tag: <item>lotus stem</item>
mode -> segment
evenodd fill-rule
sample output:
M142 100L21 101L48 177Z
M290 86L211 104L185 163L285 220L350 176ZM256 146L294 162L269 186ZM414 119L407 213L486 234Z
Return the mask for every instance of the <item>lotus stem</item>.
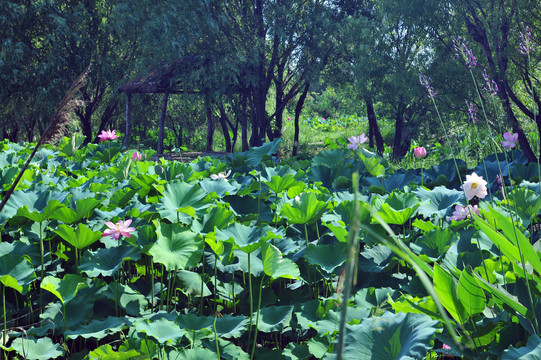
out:
M258 331L259 313L260 315L261 300L262 288L265 276L264 274L261 279L259 290L258 299L258 304L256 318L256 323L254 337L250 359L251 360L254 358L255 351L257 340Z

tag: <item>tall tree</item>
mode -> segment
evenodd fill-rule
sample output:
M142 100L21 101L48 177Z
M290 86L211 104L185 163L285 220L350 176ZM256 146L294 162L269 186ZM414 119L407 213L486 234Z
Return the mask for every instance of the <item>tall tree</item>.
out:
M532 35L539 34L541 27L541 11L537 2L515 0L507 2L499 2L480 0L455 1L456 9L470 38L478 43L483 52L487 65L488 73L498 85L499 90L498 95L508 122L519 135L519 142L522 150L530 161L536 161L540 154L534 154L524 132L520 118L528 118L535 121L539 134L541 134L541 120L539 115L541 110L541 99L539 93L541 83L536 74L541 58L541 54L530 45L536 41Z

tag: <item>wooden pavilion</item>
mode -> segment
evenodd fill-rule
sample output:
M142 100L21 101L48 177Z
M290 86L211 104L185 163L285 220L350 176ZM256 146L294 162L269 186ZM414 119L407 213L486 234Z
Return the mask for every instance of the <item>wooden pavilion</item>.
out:
M204 60L200 56L188 55L154 69L147 74L136 78L118 87L118 91L126 94L126 123L124 143L125 147L128 147L128 143L130 128L130 113L131 95L135 93L146 94L163 94L161 113L159 121L158 146L158 154L163 154L164 126L167 106L169 94L205 94L201 87L196 85L196 81L190 81L197 73L197 71L201 71Z

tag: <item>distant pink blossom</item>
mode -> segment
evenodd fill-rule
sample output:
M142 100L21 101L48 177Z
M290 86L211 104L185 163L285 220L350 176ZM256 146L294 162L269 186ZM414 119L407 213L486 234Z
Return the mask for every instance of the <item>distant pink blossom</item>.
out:
M458 221L466 219L467 217L471 217L471 213L473 213L477 215L479 215L479 210L477 205L472 206L468 205L464 207L460 205L456 205L455 210L450 218L450 220Z
M519 48L522 55L524 55L528 56L534 49L536 45L533 41L531 33L530 27L526 27L524 33L520 31L520 37L521 43L519 44Z
M230 170L226 173L212 174L210 175L211 179L215 180L220 179L224 179L222 180L228 181L227 178L231 173L231 170Z
M116 134L116 130L106 130L108 131L102 130L101 134L98 135L98 138L100 138L100 141L113 140L118 138L118 135Z
M132 154L131 159L134 161L141 161L143 157L142 154L136 151Z
M417 147L415 148L414 149L414 156L418 159L422 159L426 157L427 155L426 149L423 147Z
M508 132L507 132L503 134L504 141L501 142L502 145L504 149L511 149L515 148L516 144L518 141L518 133L514 133L512 134Z
M352 136L348 138L348 141L351 143L347 145L347 148L350 149L356 150L360 145L368 141L369 140L365 135L365 133L360 134L362 135L356 136Z
M120 236L131 237L130 233L137 229L128 226L133 222L129 219L125 221L121 220L115 224L111 222L104 222L110 228L103 231L102 237L108 236L112 239L119 240Z
M442 349L445 350L449 350L452 348L449 345L445 344L443 344ZM450 356L454 356L450 354L444 352L444 354Z
M419 73L419 80L420 84L424 86L427 90L428 92L428 96L430 99L434 99L437 94L437 92L434 88L430 86L432 79L428 77L421 73Z

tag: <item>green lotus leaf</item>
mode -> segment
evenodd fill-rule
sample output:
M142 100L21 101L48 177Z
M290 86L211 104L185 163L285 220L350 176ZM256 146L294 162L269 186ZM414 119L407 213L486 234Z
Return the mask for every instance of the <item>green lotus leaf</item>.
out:
M484 293L480 286L476 280L471 274L468 270L462 271L458 280L457 289L457 294L460 301L466 311L470 316L476 314L480 313L484 311L487 305L487 301Z
M258 201L258 199L251 196L244 196L232 195L230 196L225 196L222 200L229 204L230 208L239 219L237 220L244 222L244 221L257 220L259 219L264 222L271 223L274 218L274 213L266 202L262 201Z
M541 359L541 340L539 336L535 335L531 335L528 339L527 345L518 349L511 346L503 352L502 360L513 360L517 359L524 360L537 360Z
M385 175L386 169L385 165L385 161L374 153L370 152L361 147L359 152L357 152L366 170L371 176L378 177Z
M329 189L336 188L350 188L351 180L351 170L348 166L341 164L335 164L335 166L331 168L326 166L319 165L310 167L308 174L308 178L314 182L321 182L324 187ZM289 195L289 191L296 187L294 186L288 190L288 196L292 197L297 195Z
M242 348L234 344L233 342L218 338L218 342L219 352L222 358L229 360L247 360L250 358L249 354L243 351ZM217 354L216 341L213 339L203 339L202 342L204 348L212 351Z
M419 200L414 194L408 193L398 193L394 192L385 199L385 202L381 203L378 210L378 214L382 220L389 224L403 225L415 214L420 205ZM371 223L377 223L377 219L373 218Z
M182 212L178 212L178 208L186 208L190 207L194 209L197 216L199 217L203 215L205 210L210 206L212 201L209 195L199 187L200 186L176 180L165 185L163 196L157 204L157 209L162 218L168 219L172 223L180 222L188 224L192 222L192 217Z
M200 273L194 272L186 270L179 270L176 274L182 285L181 289L183 293L187 294L193 297L204 297L212 295L212 294L207 285L203 281ZM201 296L201 289L204 292Z
M209 233L215 231L216 228L221 229L225 228L234 221L234 215L232 211L223 207L216 206L211 208L210 208L208 212L204 214L201 226L200 233Z
M209 349L203 348L194 348L190 349L178 350L173 350L168 353L168 358L178 360L194 360L211 359L216 358L216 353Z
M170 224L162 223L158 223L156 232L158 238L155 244L150 248L149 252L153 257L154 261L163 264L168 271L181 270L192 266L196 266L199 262L203 253L204 243L203 239L197 234L184 227L177 223Z
M279 249L273 245L268 243L263 243L262 245L261 258L262 256L263 269L264 273L268 276L273 277L275 273L278 269L282 260L282 255Z
M134 322L135 330L139 333L144 333L148 336L153 337L159 344L165 344L176 345L182 338L187 333L184 329L180 328L177 322L169 320L165 318L160 318L153 321L143 320L138 320Z
M56 359L64 355L64 351L60 344L53 343L52 339L46 337L37 339L33 337L24 336L15 339L11 344L10 348L7 348L2 345L0 347L8 351L14 351L19 355L25 359L32 360L41 360Z
M31 263L27 258L13 254L7 254L0 257L0 282L6 287L12 288L24 295L30 290L30 284L36 279L36 275L34 271L34 268Z
M109 200L108 209L111 210L117 208L124 208L137 193L137 189L127 187L125 188L119 189L109 194L110 196Z
M520 216L525 227L529 226L530 223L533 217L537 216L541 211L541 197L533 191L525 188L518 188L507 194L507 196L503 203L507 203L511 209L517 213Z
M110 248L100 248L95 251L87 250L81 259L79 270L86 273L89 277L108 276L112 276L122 266L123 262L129 259L136 261L140 258L140 253L138 249L130 245L124 245Z
M237 222L225 229L216 231L216 240L225 241L233 243L235 247L247 253L251 253L260 247L262 243L268 240L281 237L281 235L277 234L276 229L267 225L261 226L248 226L240 224Z
M216 318L216 331L221 337L228 338L237 338L241 336L248 328L249 320L246 316L234 316L225 314L223 317Z
M415 243L411 244L410 248L418 255L425 255L432 260L438 259L446 254L454 239L456 239L455 233L448 228L444 229L440 228L435 229L426 233L417 239Z
M85 359L88 360L127 360L131 359L140 355L136 350L131 349L127 351L117 352L114 351L111 345L105 344L90 352Z
M74 210L63 204L52 214L51 214L50 218L59 220L64 222L68 224L71 224L83 218L89 218L93 211L101 202L95 198L91 197L81 199L77 199L75 202L75 210Z
M297 180L296 180L294 175L290 174L288 174L283 177L279 176L273 176L270 181L266 181L265 183L273 192L277 194L282 192L288 189L294 185L297 184Z
M223 180L203 179L199 184L202 190L208 194L214 193L220 198L226 195L232 195L236 194L240 186L237 182L237 187L232 185L236 183Z
M423 204L419 209L419 213L425 217L430 218L428 217L436 216L440 218L444 218L449 215L454 211L454 205L459 204L464 204L465 202L464 192L452 189L448 189L443 186L438 186L432 190L428 190L424 188L419 188L415 191L413 193L419 197Z
M286 258L282 258L279 268L274 272L273 278L275 279L279 278L296 279L300 279L300 271L297 264L290 259Z
M338 164L343 164L349 153L349 151L345 149L337 149L324 151L319 152L312 160L311 167L320 166L325 166L330 168L334 168Z
M154 173L161 177L163 180L170 181L177 179L179 179L182 181L189 182L196 179L201 177L198 173L194 172L194 171L190 165L182 162L176 161L170 161L168 162L162 161L162 164L154 167Z
M36 222L42 222L49 218L53 214L56 209L62 206L61 203L67 198L67 193L54 191L24 190L18 190L13 193L0 213L0 224L4 224L11 218L15 216L21 216Z
M315 222L320 219L327 207L327 203L323 201L318 200L315 193L307 192L300 195L299 199L293 199L291 204L287 203L283 205L280 211L281 215L286 217L291 224L309 224Z
M434 288L442 305L457 322L464 324L469 318L469 314L460 300L457 294L457 282L454 276L440 266L440 265L436 264L434 266L434 276L433 280L434 284Z
M68 330L63 333L67 338L75 339L80 336L85 339L94 339L99 340L111 334L114 334L119 332L126 326L126 322L124 318L114 317L109 317L104 320L92 320L86 325L81 326L74 330Z
M280 332L281 331L290 324L292 317L293 310L293 306L271 306L260 309L258 327L258 331L271 333L276 331ZM256 317L256 313L254 313L252 319L253 323L255 324Z
M101 238L101 233L92 231L86 224L79 223L75 229L70 226L64 224L60 224L55 231L60 237L73 246L78 249L81 250L97 241L97 240Z
M394 314L386 311L382 316L365 319L357 325L347 325L343 359L360 359L364 358L375 360L404 359L421 359L425 358L427 351L432 348L433 341L437 331L439 331L438 322L423 314L403 313Z
M336 268L340 267L344 262L346 258L346 248L345 243L340 243L335 245L318 245L310 244L304 255L304 257L310 264L319 266L323 270L327 273L330 274L334 272Z
M268 142L259 147L252 147L249 151L245 153L247 158L246 159L246 165L251 168L255 168L261 166L262 161L271 157L270 156L278 151L280 144L284 140L278 138L270 142Z
M139 316L143 313L144 309L148 306L149 302L146 297L130 287L129 285L118 284L110 283L107 287L106 291L102 292L102 295L114 302L118 298L118 303L121 308L125 310L128 315Z
M50 292L53 294L64 304L75 298L75 297L80 289L88 287L88 279L85 279L78 275L72 274L67 274L61 279L51 276L47 276L42 280L41 284L41 288Z
M292 360L301 360L308 359L312 357L312 355L307 344L292 343L287 344L289 345L283 350L282 355L285 359Z

